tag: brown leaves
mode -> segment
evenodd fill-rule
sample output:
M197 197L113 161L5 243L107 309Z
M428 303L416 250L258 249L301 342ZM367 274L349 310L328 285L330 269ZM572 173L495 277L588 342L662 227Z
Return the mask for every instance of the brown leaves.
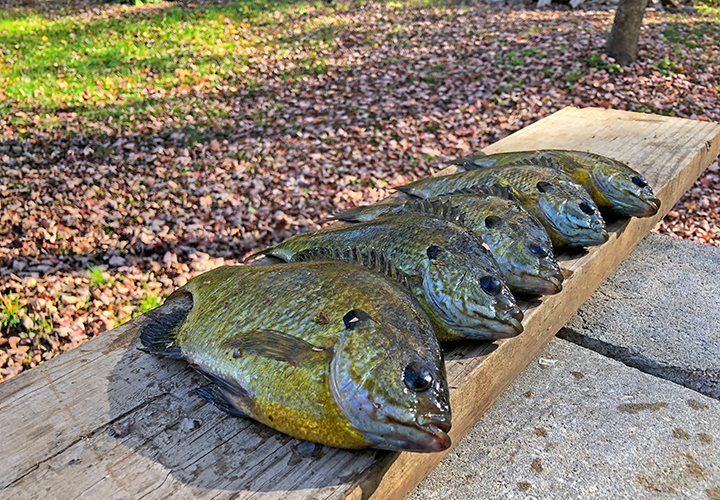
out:
M0 339L16 338L32 347L24 353L7 354L8 341L0 346L0 375L11 376L153 307L191 277L224 263L235 263L252 252L299 232L318 229L313 220L354 205L371 203L392 194L392 188L441 169L444 161L482 148L566 106L599 106L720 121L717 69L718 45L707 33L695 49L669 42L664 32L702 29L702 18L648 13L641 38L641 58L635 65L621 68L601 53L613 13L558 10L501 10L477 6L374 3L323 7L287 6L273 23L260 25L250 17L241 23L228 20L225 40L247 52L247 65L211 75L196 75L192 60L203 55L178 52L177 86L164 92L153 70L142 73L149 86L146 101L128 103L91 88L85 106L30 109L14 101L0 120L0 295L14 297L30 322L19 319ZM718 174L716 165L694 186L660 226L659 231L718 245ZM72 86L73 74L67 72L62 80ZM160 10L143 12L145 16L164 15ZM104 107L92 105L100 97Z
M720 166L716 160L685 194L655 229L655 231L664 234L669 234L701 243L706 243L720 246Z

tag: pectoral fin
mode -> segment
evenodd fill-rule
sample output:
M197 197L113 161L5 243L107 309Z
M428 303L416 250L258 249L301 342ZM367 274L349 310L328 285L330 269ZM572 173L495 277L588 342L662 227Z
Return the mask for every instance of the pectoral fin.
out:
M233 349L240 357L245 353L249 353L280 361L286 362L294 366L306 361L325 359L332 354L332 348L317 347L299 338L280 331L269 329L264 329L239 333L229 338L222 344L221 348Z

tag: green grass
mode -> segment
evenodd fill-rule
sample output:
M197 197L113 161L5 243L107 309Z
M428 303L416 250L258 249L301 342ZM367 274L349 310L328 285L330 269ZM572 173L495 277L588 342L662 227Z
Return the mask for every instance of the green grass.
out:
M0 298L0 334L6 334L12 329L16 328L20 325L22 316L24 315L24 308L19 303L19 298L11 296L8 296Z
M716 8L706 7L705 10L710 17L714 17L717 21L712 21L700 22L694 24L674 23L670 23L663 31L663 35L667 41L674 44L683 45L689 48L707 47L712 45L716 45L720 43L720 23L720 8Z
M222 5L212 5L199 8L183 8L165 4L150 9L123 6L116 17L84 17L69 15L51 18L30 9L7 9L0 12L0 113L7 114L11 109L48 110L77 108L120 120L134 114L152 114L157 100L186 95L193 92L214 93L251 89L258 85L246 70L259 50L269 50L278 57L291 59L294 67L286 76L296 78L328 72L328 60L319 53L335 48L335 33L344 27L332 8L319 3L277 0L244 0ZM26 118L13 113L8 119L20 127ZM325 15L304 17L302 13L323 8ZM16 100L18 104L10 108L9 100ZM168 109L158 109L157 114L167 113Z
M52 333L54 326L53 322L52 317L48 316L47 318L40 318L31 314L31 318L33 321L34 326L32 330L35 334L39 336L39 339L49 345L47 338L48 334Z
M86 274L91 283L95 286L100 286L108 284L111 280L105 275L104 270L101 266L94 266L89 268L88 267Z
M677 72L678 66L676 63L666 58L662 58L661 60L655 63L654 68L662 74L667 75L672 74Z
M150 311L150 310L160 306L164 301L158 296L154 294L149 294L141 299L140 305L138 307L134 312L134 316Z
M611 63L598 52L594 52L584 59L585 63L590 67L607 71L610 74L623 72L622 68L619 64L615 63Z
M574 84L581 80L584 75L582 71L575 69L574 69L567 72L564 77L565 81L569 84Z
M704 2L694 6L703 14L703 15L712 19L720 20L720 0L705 0Z

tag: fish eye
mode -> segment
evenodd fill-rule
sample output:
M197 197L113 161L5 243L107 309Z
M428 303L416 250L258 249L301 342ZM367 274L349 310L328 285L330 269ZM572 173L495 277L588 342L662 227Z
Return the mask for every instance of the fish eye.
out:
M484 292L490 295L496 295L500 293L502 287L500 282L497 278L490 276L485 276L480 279L480 284Z
M431 246L427 248L427 255L430 260L434 260L438 257L442 250L442 248L436 245L431 245Z
M422 392L426 391L432 387L434 380L430 371L426 368L414 362L406 366L403 375L403 380L406 386L411 390L415 392Z
M490 229L495 227L501 223L502 219L499 217L494 215L490 215L484 220L486 228Z
M529 248L530 252L534 255L540 258L544 258L548 256L549 254L547 250L547 249L542 246L538 245L530 245Z
M365 321L371 319L369 315L365 312L359 309L354 309L345 314L343 320L345 327L349 330L353 330L360 322Z
M633 176L631 180L636 185L641 188L643 188L647 186L648 185L645 179L641 177L637 176Z
M579 205L580 210L584 213L588 215L591 215L595 213L595 209L589 205L583 202L582 201Z
M551 183L543 181L539 181L536 186L539 192L544 193L549 191L554 187Z

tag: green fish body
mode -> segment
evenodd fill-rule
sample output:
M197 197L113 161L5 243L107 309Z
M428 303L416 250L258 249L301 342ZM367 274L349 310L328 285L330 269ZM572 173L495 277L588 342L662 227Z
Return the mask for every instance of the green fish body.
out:
M428 177L397 188L407 194L426 199L447 195L469 192L499 194L517 201L526 211L537 218L544 226L551 239L554 246L587 246L603 244L608 237L604 221L597 207L587 192L571 178L562 172L546 167L519 165L512 165L504 167L485 168L438 177Z
M420 215L408 215L400 217L386 217L366 222L297 235L255 255L269 255L288 261L310 258L319 249L343 251L355 250L366 253L376 251L386 255L408 278L409 286L428 314L441 342L466 339L489 340L514 336L522 331L522 315L492 256L474 234L461 226L448 220ZM323 260L328 256L328 251L318 253Z
M501 153L489 155L477 154L458 159L454 163L461 165L467 170L512 165L538 165L554 168L567 174L586 189L600 209L616 215L642 217L648 217L656 214L660 206L660 202L643 176L622 162L596 154L577 151L555 150L538 150Z
M335 447L352 448L376 448L424 452L439 451L449 448L450 411L448 392L441 351L426 314L405 287L377 273L360 267L334 261L263 266L224 266L199 275L171 295L163 305L147 314L140 338L147 351L170 358L187 360L215 383L197 391L200 396L232 415L249 417L291 436Z
M352 208L331 216L318 222L334 220L349 222L363 222L386 216L417 214L449 218L456 221L468 229L485 242L502 272L506 282L513 292L533 294L554 294L562 289L563 274L554 258L550 237L538 220L512 201L491 195L468 194L456 195L430 200L410 200L400 204L380 204Z

